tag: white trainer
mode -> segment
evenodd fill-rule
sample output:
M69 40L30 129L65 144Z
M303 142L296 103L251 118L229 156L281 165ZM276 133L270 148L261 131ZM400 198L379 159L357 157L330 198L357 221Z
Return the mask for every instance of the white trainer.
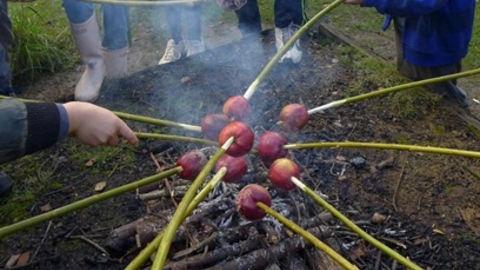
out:
M183 41L185 46L187 57L205 51L205 45L203 41L204 40L185 40Z
M173 39L169 39L171 40L168 40L165 52L163 56L160 60L158 64L160 65L172 62L179 60L182 56L182 53L184 49L183 47L183 43L180 41L177 45Z
M293 24L293 21L290 25L284 28L275 28L275 34L276 42L275 42L277 50L278 51L283 47L298 30L300 26ZM295 64L300 62L302 57L302 53L300 49L300 40L297 40L294 44L282 57L279 62L283 62L285 59L289 59Z

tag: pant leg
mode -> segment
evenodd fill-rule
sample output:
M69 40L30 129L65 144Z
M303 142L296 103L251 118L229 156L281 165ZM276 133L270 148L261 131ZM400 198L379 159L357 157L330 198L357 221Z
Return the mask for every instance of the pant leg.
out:
M457 73L461 71L461 61L452 64L434 67L426 67L413 65L405 61L403 53L403 29L406 21L402 18L394 18L395 40L397 55L397 69L405 76L415 81L433 78L446 75ZM434 84L430 84L426 86L429 90L445 96L451 99L459 101L463 105L468 105L468 102L465 91L456 85L458 81L454 80Z
M182 34L181 17L183 12L183 8L181 6L171 5L173 6L169 6L165 7L164 11L164 15L166 16L167 25L169 34L169 39L173 39L176 43L180 42L183 39Z
M103 21L103 31L104 29L103 37L102 46L108 50L116 50L124 48L128 46L129 34L128 15L128 11L127 7L119 5L104 4L102 5Z
M1 0L0 3L0 94L8 94L6 90L11 88L11 72L10 68L9 55L12 47L13 39L13 34L11 21L8 16L8 8L6 0Z
M62 6L63 6L68 19L70 23L76 24L80 24L86 22L94 13L94 4L80 1L72 0L64 0Z
M238 19L238 27L242 35L245 36L250 34L259 33L262 31L261 22L261 18L257 0L248 0L246 4L238 10L235 11Z
M304 11L305 7L305 0L275 0L274 7L274 16L275 26L278 28L283 28L287 27L292 23L301 26L306 22L306 15Z
M187 26L187 39L192 40L201 40L202 24L202 7L203 7L201 3L197 3L190 7L185 7L184 14L184 18L183 18Z

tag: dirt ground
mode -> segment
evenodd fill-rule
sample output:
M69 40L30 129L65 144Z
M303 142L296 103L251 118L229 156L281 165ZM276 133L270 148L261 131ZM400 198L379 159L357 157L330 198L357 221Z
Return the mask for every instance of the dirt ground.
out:
M423 268L432 269L480 269L480 204L478 200L480 181L472 172L480 172L480 161L476 159L423 153L353 148L293 149L289 155L302 167L302 180L313 189L326 195L331 203L365 230ZM135 32L129 58L130 75L119 81L105 83L98 104L114 110L128 112L196 125L207 113L219 113L225 100L232 95L241 95L276 51L271 33L261 38L252 37L241 41L234 24L218 21L205 27L208 52L164 66L157 66L164 44L153 28L146 27ZM288 242L295 239L290 232L271 219L247 224L233 209L233 198L242 186L255 182L267 186L274 199L273 206L289 218L302 224L324 210L297 190L290 193L280 192L270 185L265 176L266 171L254 154L248 156L250 170L241 184L219 187L189 222L190 242L202 242L216 233L221 234L212 243L172 260L167 269L273 269L338 269L323 265L310 247ZM132 192L9 236L0 243L0 267L13 255L29 253L33 257L24 269L121 269L138 254L133 237L128 238L120 250L111 247L111 231L145 216L170 216L174 207L169 197L154 204L140 200ZM290 143L333 141L381 142L425 145L479 151L479 133L438 100L415 104L422 112L411 118L399 117L399 111L388 109L392 99L382 98L364 101L312 115L306 127L299 134L285 133ZM345 96L356 81L362 80L362 73L343 64L335 50L340 44L319 34L309 34L304 40L304 58L298 66L285 64L275 67L251 99L252 112L247 122L258 136L266 130L280 131L276 124L281 108L290 103L302 103L312 108ZM118 154L93 168L72 162L70 148L75 141L69 140L37 156L46 159L45 167L53 167L51 180L65 183L64 188L45 191L40 201L56 208L92 195L93 185L107 179L109 189L152 175L157 169L151 154L166 168L190 148L213 153L211 148L192 143L144 141L136 148L120 147ZM338 221L329 219L321 224L333 232L328 242L361 269L404 269L353 234ZM25 98L49 100L68 100L81 73L81 68L71 72L46 77L26 90ZM237 239L243 249L238 253L210 262L198 257L233 244L235 232L247 232ZM129 122L136 131L165 133L201 137L196 133ZM187 237L184 233L172 248L172 255L186 250ZM134 151L135 160L125 164L120 155ZM253 241L255 235L261 235L258 243L248 251L243 242ZM364 81L365 89L372 91L383 86ZM30 215L40 214L40 204L26 209ZM13 175L22 164L19 160L6 172ZM238 262L249 263L254 250L267 250L266 254L254 254L252 263L246 266ZM376 212L387 218L382 222L370 221ZM285 251L274 250L279 241L285 245ZM178 177L170 179L173 186L182 185ZM388 37L383 37L386 48L393 46ZM187 260L196 261L196 265L187 264Z

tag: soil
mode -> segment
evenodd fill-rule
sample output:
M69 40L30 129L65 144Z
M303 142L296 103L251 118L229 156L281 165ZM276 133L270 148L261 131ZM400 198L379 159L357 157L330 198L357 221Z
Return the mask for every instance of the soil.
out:
M480 204L478 200L480 181L472 172L480 172L480 162L476 159L444 155L359 148L319 148L314 149L290 150L290 157L302 167L302 180L316 192L325 194L334 206L378 239L424 268L435 269L480 269ZM338 141L407 143L478 151L478 131L459 118L456 112L442 102L418 103L419 112L415 117L405 118L392 108L389 97L368 100L311 115L307 126L298 133L284 133L277 124L278 115L282 107L291 103L303 103L309 109L349 95L349 88L362 78L362 72L344 64L335 48L342 45L314 31L302 40L304 56L300 64L294 65L288 63L277 65L250 99L252 113L246 121L258 136L267 130L282 132L291 143ZM134 43L129 55L130 75L120 80L105 82L97 104L115 110L197 125L206 114L221 112L223 103L231 96L242 94L275 53L274 39L271 32L239 40L239 35L220 36L215 43L210 41L206 52L166 65L156 66L161 54L155 48L159 38L146 28L133 37ZM113 250L109 245L111 230L146 216L154 216L152 204L139 200L134 192L130 192L9 236L0 243L0 266L4 265L13 254L29 253L33 258L25 269L122 269L139 253L130 237L122 250ZM33 157L44 158L46 166L51 168L51 180L64 183L63 188L46 190L39 200L42 204L29 206L26 210L31 217L41 212L39 207L47 203L56 208L92 195L95 184L107 180L107 190L153 175L158 167L152 159L152 153L164 169L172 166L179 156L191 149L199 149L211 155L215 149L201 144L145 140L136 148L121 146L114 155L103 163L89 166L72 162L69 149L78 142L70 139ZM249 171L240 184L221 185L206 201L212 204L227 205L229 210L218 207L213 213L197 214L198 221L190 225L191 237L200 242L217 232L227 236L230 229L249 228L243 239L254 239L253 229L264 238L256 249L266 249L279 256L257 258L251 269L265 269L274 265L282 269L329 269L312 266L312 248L300 246L287 254L272 251L275 242L265 228L273 228L281 239L290 239L292 234L270 218L259 222L247 223L232 210L235 195L243 185L255 182L268 187L274 199L273 207L292 220L300 223L319 214L323 210L298 190L286 194L271 186L265 176L266 170L255 154L248 154ZM330 220L325 223L334 233L329 239L332 246L362 269L405 269L350 232L338 221ZM48 100L69 100L82 70L47 77L29 88L23 97ZM172 127L161 128L129 121L134 131L184 135L201 138L201 134ZM237 255L188 269L215 267L221 269L234 268L236 258L248 259ZM171 215L174 208L171 198L165 198L156 204L158 215ZM210 35L237 31L233 24L216 24L207 29ZM220 236L215 242L188 255L207 253L226 244ZM23 163L20 159L6 171L14 176ZM172 247L172 253L184 250L187 241L180 241ZM372 91L383 86L364 81L365 90ZM124 161L121 154L134 151L135 161ZM386 220L378 223L371 220L375 213L385 216ZM175 186L182 182L175 176L168 179ZM109 257L99 249L106 246ZM238 262L235 269L243 269Z

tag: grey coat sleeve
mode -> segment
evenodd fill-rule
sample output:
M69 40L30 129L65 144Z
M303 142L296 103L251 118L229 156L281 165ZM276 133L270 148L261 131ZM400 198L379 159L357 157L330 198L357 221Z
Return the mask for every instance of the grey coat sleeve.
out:
M60 114L57 106L53 103L24 103L15 99L8 99L0 101L0 164L51 146L58 140L60 125Z

